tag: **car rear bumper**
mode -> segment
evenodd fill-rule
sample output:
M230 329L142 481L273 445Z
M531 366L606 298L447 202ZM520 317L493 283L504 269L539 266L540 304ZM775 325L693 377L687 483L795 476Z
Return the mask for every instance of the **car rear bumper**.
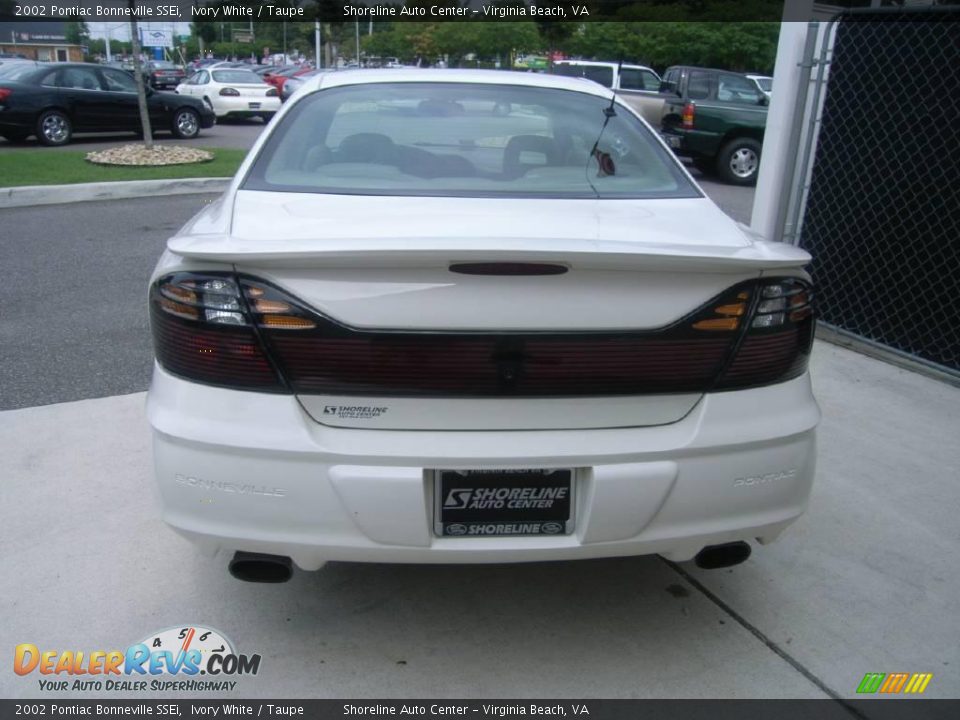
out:
M262 97L258 98L244 97L228 97L218 96L214 103L214 112L218 118L229 117L248 117L259 116L265 113L271 113L279 111L281 105L279 97ZM259 107L251 108L250 103L258 103Z
M156 476L165 522L210 552L240 550L290 556L303 569L316 569L329 560L416 563L471 563L557 560L661 553L677 561L691 558L704 546L743 539L773 540L806 509L815 469L815 428L821 415L811 392L809 375L771 387L707 395L682 421L655 427L564 431L391 431L333 428L311 421L293 396L260 394L208 387L181 380L156 366L146 408L153 431ZM433 468L575 468L577 476L574 505L574 533L562 536L450 538L433 533Z

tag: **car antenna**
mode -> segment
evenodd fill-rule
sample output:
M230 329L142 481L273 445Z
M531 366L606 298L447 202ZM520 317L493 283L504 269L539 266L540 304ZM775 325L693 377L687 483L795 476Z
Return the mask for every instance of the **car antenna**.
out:
M623 54L621 53L618 63L616 77L618 82L613 84L611 101L609 106L604 111L604 113L607 118L616 116L616 112L614 106L616 99L617 87L621 75L623 62Z
M604 113L605 119L595 142L592 148L590 155L592 157L596 155L601 137L611 117L616 117L615 105L616 97L616 86L619 82L612 82L612 95L610 105L604 108ZM616 80L619 81L620 74L622 69L623 57L621 53L617 69Z

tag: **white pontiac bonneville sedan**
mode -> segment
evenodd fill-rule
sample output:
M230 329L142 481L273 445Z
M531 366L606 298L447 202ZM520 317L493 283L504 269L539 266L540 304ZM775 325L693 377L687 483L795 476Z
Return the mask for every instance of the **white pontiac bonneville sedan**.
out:
M172 237L149 282L149 306L157 360L147 404L164 520L208 551L230 551L232 574L253 581L286 581L295 565L313 571L329 560L419 563L486 563L591 558L655 553L707 567L731 566L750 555L749 539L770 543L805 510L812 486L818 413L807 368L814 330L807 253L789 245L764 243L737 225L708 199L650 127L604 87L583 79L507 72L393 70L328 73L311 79L260 137L225 194Z
M278 91L251 70L240 68L221 68L213 67L199 70L175 88L178 94L194 96L201 99L214 112L218 119L260 117L267 123L280 108L281 104Z

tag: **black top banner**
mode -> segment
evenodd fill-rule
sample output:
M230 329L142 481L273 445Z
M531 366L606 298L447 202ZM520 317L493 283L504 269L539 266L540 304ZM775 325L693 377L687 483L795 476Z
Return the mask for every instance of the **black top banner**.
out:
M0 720L15 718L113 717L212 718L230 717L337 719L383 720L387 718L409 718L495 720L533 717L543 720L708 720L953 720L960 715L960 700L870 700L866 701L806 700L596 700L518 699L470 700L430 699L326 700L243 699L220 701L198 700L119 700L105 698L92 700L47 699L27 700L0 700Z
M0 20L17 22L108 21L192 22L197 21L230 22L378 21L401 22L408 21L429 22L472 21L505 22L526 21L570 23L624 21L700 21L801 21L827 18L843 9L870 7L872 0L829 0L815 3L811 0L0 0ZM896 5L899 0L881 0L881 5Z

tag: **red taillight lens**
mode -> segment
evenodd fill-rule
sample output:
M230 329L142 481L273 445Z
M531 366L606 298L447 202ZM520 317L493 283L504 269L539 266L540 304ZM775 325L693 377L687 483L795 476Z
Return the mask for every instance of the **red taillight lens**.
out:
M278 92L276 88L270 87L266 92L266 96L269 97L274 97L278 96Z
M219 91L219 96L238 96L240 95L239 91L233 88L224 88Z
M694 125L695 111L695 104L691 102L688 102L683 109L681 118L682 120L682 129L692 129Z
M201 383L265 392L288 392L266 355L255 328L250 324L246 301L241 296L235 279L228 275L177 273L160 279L150 290L151 324L157 361L169 372Z
M5 102L12 94L14 90L7 88L0 88L0 103Z
M762 280L758 287L756 302L745 334L732 361L727 367L716 385L717 390L729 390L773 384L798 377L806 371L814 335L813 293L810 284L796 278Z
M249 390L322 394L439 397L558 397L692 393L749 388L786 381L805 372L813 337L812 290L807 282L794 278L748 281L732 287L680 321L659 330L611 332L523 333L403 332L353 329L317 314L286 293L258 279L226 273L179 273L162 277L151 289L151 315L157 359L166 370L197 382Z

